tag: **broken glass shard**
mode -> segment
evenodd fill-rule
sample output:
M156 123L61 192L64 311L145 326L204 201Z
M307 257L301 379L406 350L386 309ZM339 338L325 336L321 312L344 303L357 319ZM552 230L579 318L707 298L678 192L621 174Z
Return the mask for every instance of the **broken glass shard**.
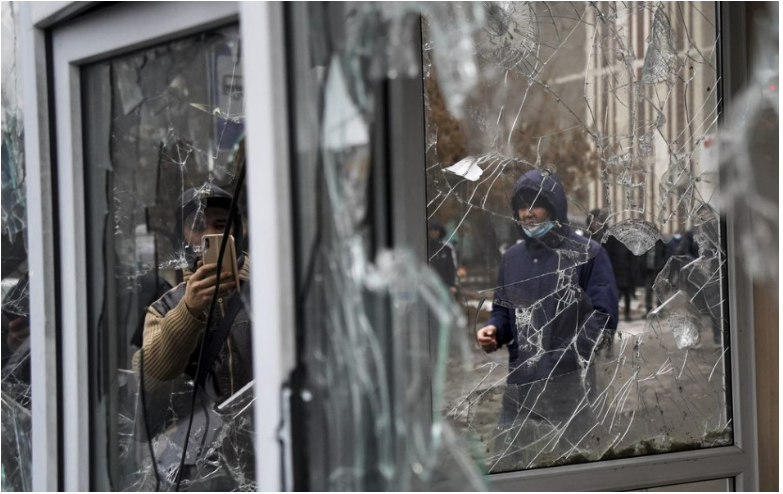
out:
M636 219L629 219L616 224L607 230L607 236L611 235L615 237L627 247L635 256L639 256L645 253L655 245L662 237L660 232L654 224L644 220Z
M655 13L653 21L652 32L644 59L641 81L644 84L654 84L664 82L670 82L672 76L678 68L679 59L674 46L672 27L669 19L663 8L657 7Z
M480 178L484 170L478 165L479 159L472 156L470 156L463 159L454 165L445 169L445 170L465 178L468 180L475 182Z

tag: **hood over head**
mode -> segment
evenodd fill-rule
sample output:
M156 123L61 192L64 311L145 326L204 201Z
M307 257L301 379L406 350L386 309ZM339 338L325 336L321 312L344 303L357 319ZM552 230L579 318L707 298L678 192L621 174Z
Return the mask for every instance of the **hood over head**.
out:
M534 169L523 174L514 186L511 205L515 219L516 212L524 207L541 206L547 208L551 215L551 219L556 221L565 226L568 222L568 204L566 195L558 175Z

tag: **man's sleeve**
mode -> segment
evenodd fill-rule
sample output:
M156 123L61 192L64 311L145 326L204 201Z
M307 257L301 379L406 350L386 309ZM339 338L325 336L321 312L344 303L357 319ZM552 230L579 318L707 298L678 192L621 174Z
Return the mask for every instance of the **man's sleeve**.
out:
M596 256L587 263L586 269L580 279L580 285L592 303L593 309L609 315L609 320L607 324L607 329L616 330L619 318L619 295L610 259L606 251L601 246Z
M590 360L594 351L600 347L613 336L618 324L619 302L618 292L609 256L603 248L599 247L596 256L588 262L580 273L579 284L583 291L581 298L575 306L578 323L576 342L576 349L583 359Z
M163 317L152 305L148 309L144 326L143 348L134 354L133 365L134 370L140 370L141 360L141 354L143 350L145 383L152 384L156 381L170 381L182 375L189 362L191 354L195 351L199 340L199 335L204 326L204 322L194 317L188 310L183 299Z
M502 305L503 301L503 295L505 291L505 278L504 274L505 268L505 255L501 262L497 279L497 284L494 293L492 313L486 325L493 325L497 327L496 339L498 347L507 344L513 340L510 315L511 309Z

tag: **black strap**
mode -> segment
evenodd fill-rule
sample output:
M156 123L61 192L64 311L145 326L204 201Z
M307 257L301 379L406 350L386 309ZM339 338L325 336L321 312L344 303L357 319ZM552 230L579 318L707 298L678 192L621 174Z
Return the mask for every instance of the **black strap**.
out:
M202 387L210 370L229 334L232 325L243 305L242 298L238 292L233 294L228 304L225 315L221 320L220 324L216 330L207 335L207 340L199 367L199 374L196 378L196 384ZM241 285L241 288L246 288Z

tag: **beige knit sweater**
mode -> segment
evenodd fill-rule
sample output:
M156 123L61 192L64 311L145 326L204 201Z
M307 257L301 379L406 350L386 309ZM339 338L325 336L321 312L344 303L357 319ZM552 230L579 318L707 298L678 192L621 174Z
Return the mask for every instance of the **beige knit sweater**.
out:
M191 354L195 351L200 340L200 335L205 325L207 316L206 312L199 318L195 318L186 307L183 297L175 307L163 316L154 308L154 304L148 308L143 332L144 369L145 389L154 389L157 382L170 381L182 375L188 364ZM246 255L239 273L239 279L246 282L249 278L249 260ZM138 371L140 367L141 349L133 356L133 369ZM190 271L185 269L183 284L187 282L192 275ZM223 302L219 302L218 310L223 311ZM176 290L180 285L171 290Z

